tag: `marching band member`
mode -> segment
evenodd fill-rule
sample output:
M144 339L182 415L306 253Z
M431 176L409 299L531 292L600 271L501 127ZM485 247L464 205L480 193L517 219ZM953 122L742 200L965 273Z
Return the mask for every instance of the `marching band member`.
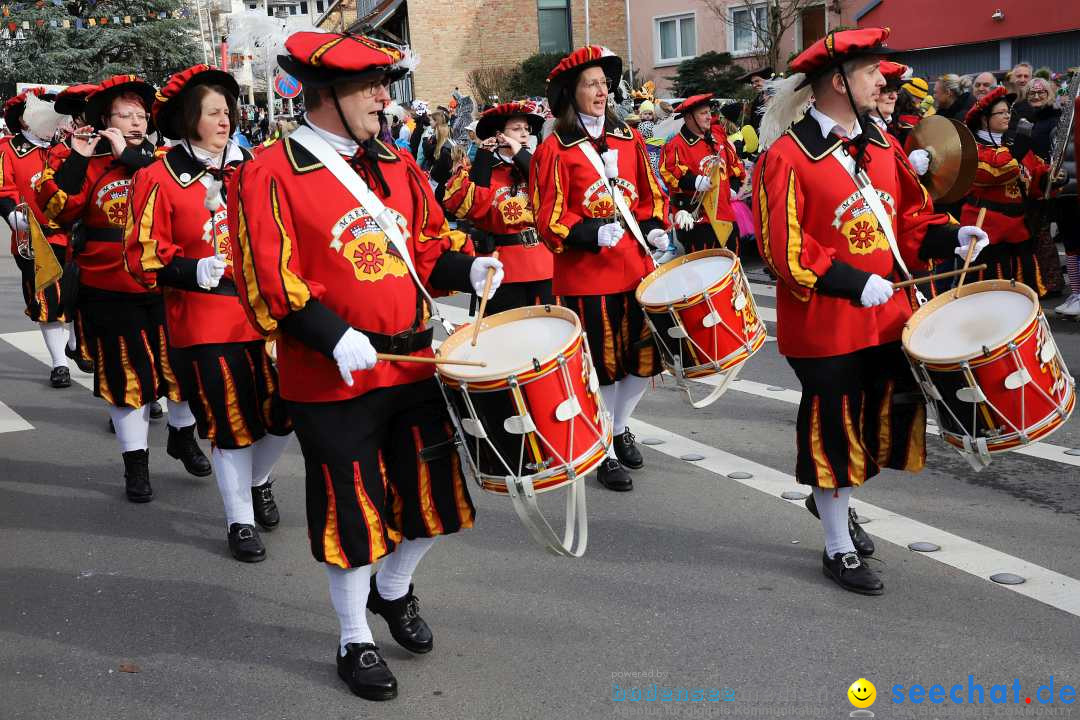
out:
M676 207L675 226L679 231L679 238L687 252L731 246L731 250L738 253L738 234L735 224L735 214L731 204L732 190L737 191L746 172L722 125L714 117L710 103L714 95L710 93L689 97L676 108L676 113L683 118L683 125L679 132L662 147L660 162L660 175L669 189L672 205ZM714 166L719 166L718 177L719 186L715 218L710 219L702 201L706 193L713 189L712 175ZM711 220L717 221L728 233L720 237Z
M38 324L51 359L50 385L54 388L68 388L71 382L67 351L70 328L62 305L61 282L56 281L37 292L35 274L35 260L24 257L17 250L16 237L30 232L29 221L24 211L16 207L25 202L45 236L58 264L63 267L67 257L68 233L48 218L35 196L34 185L46 167L46 155L62 116L57 115L53 108L54 97L42 88L33 88L17 95L5 102L3 110L5 121L13 135L0 141L0 214L8 223L12 231L11 251L22 276L22 286L27 316Z
M37 200L51 220L67 228L80 219L83 223L73 242L80 283L76 327L82 339L81 349L93 358L94 395L106 401L124 461L127 498L133 502L148 502L154 497L149 477L148 436L151 404L159 397L168 397L169 431L167 454L180 460L193 476L208 476L213 469L195 439L195 419L181 393L170 362L164 324L164 306L160 290L149 291L133 279L124 266L123 243L131 179L136 171L154 162L154 147L146 138L155 88L133 75L118 75L106 80L85 98L85 107L78 112L89 124L77 127L68 144L55 146L49 156L49 164L38 186Z
M488 254L497 249L506 275L498 293L489 300L485 311L491 314L518 307L553 303L552 286L553 259L550 250L540 242L535 227L527 189L531 156L526 146L530 135L539 136L543 120L530 103L511 102L494 106L480 115L475 131L481 143L471 169L461 164L448 182L443 204L445 209L460 219L468 219L479 232L472 236L478 254Z
M237 82L228 74L201 64L175 74L157 94L152 110L154 124L165 137L181 140L165 156L134 175L126 232L125 263L136 280L149 289L163 288L171 363L183 396L188 399L201 437L212 441L211 461L225 508L228 545L233 556L244 563L265 560L265 550L254 523L268 530L278 525L279 515L268 476L288 441L291 425L277 391L277 375L260 334L249 323L237 296L223 187L236 166L249 156L230 140L236 113Z
M633 295L642 278L654 268L650 250L666 250L671 242L664 229L669 205L653 171L643 140L607 109L610 89L621 73L622 61L607 48L593 45L580 48L564 58L549 75L548 98L555 119L554 130L537 149L531 167L530 187L538 232L554 254L553 290L561 305L575 310L581 319L599 378L601 397L614 418L615 438L608 457L598 470L598 481L610 490L631 491L633 482L625 468L643 468L643 459L628 425L630 416L646 390L650 378L660 372L659 357L642 309ZM610 183L620 188L617 200L610 192Z
M994 240L983 257L988 268L979 275L985 278L1014 279L1030 286L1042 296L1046 294L1032 236L1026 223L1026 211L1028 200L1042 197L1049 166L1018 137L1012 147L1004 145L1003 136L1008 128L1011 115L1011 106L1016 97L1003 86L999 86L980 98L966 114L965 122L975 135L978 146L978 168L970 191L964 200L960 218L964 222L972 222L982 207L987 209L984 225Z
M412 579L418 563L437 538L473 526L474 511L456 452L451 419L430 364L377 360L377 351L431 358L432 329L425 327L434 289L481 292L488 269L493 269L493 289L502 279L498 260L470 257L467 237L450 231L426 177L409 154L379 140L382 113L390 100L389 85L409 72L414 58L395 46L362 36L300 31L287 39L280 67L305 84L306 124L241 168L230 194L229 210L242 299L252 322L265 333L276 333L282 397L286 398L305 460L308 529L312 554L327 570L331 601L340 621L337 673L354 694L370 700L389 700L397 695L397 682L374 643L364 607L384 618L395 641L414 654L433 650L432 632L419 614ZM371 565L382 559L378 572L372 576Z
M897 103L904 76L910 68L902 64L882 59L879 68L885 83L878 96L874 113L870 113L869 117L887 137L892 137L901 148L913 126L904 117L897 114ZM925 175L929 168L930 158L928 151L921 149L915 149L906 157L919 176Z
M937 213L900 147L867 118L885 81L878 67L888 30L872 28L829 33L790 63L794 75L785 80L762 121L763 143L772 144L756 165L753 181L754 209L761 255L777 276L777 343L801 382L802 396L797 419L797 481L814 487L806 506L820 518L826 535L823 572L846 590L873 595L883 593L883 584L859 557L873 553L873 542L854 521L848 505L851 492L885 467L918 472L925 462L925 407L899 342L903 325L913 312L908 294L894 291L891 281L898 267L925 269L927 259L965 253L971 241L979 248L989 241L980 229L952 224L948 215ZM800 120L812 93L815 101Z

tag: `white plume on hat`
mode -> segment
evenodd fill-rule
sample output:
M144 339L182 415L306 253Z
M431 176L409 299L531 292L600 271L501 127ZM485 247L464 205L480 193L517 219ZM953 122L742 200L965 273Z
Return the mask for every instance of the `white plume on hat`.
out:
M33 94L27 94L25 108L22 115L23 121L31 132L40 139L49 140L54 136L61 123L65 121L70 121L70 117L56 113L52 101L44 100Z
M781 137L791 125L799 120L805 115L812 98L812 88L808 85L799 89L806 79L804 73L794 73L787 77L767 83L771 89L775 86L775 91L768 103L759 128L759 147L764 150Z

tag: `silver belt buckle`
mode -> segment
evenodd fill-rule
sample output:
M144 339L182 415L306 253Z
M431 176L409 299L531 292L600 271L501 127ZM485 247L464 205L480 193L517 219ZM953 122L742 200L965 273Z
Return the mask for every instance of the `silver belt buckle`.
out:
M528 228L520 232L521 242L521 246L528 248L537 246L540 242L537 230L534 228Z

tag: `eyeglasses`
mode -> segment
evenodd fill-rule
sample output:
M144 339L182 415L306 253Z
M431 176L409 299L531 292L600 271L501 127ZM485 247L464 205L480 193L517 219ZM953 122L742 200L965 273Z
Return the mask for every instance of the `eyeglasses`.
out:
M381 90L388 90L391 84L390 78L385 76L379 79L363 85L359 89L359 93L362 97L371 98L377 96Z
M1004 110L996 112L990 114L990 117L1001 116L1011 116L1011 110Z
M584 88L592 92L599 92L602 87L604 91L608 92L612 89L613 83L611 79L606 78L603 80L595 80L584 84Z
M1033 90L1028 93L1029 97L1040 97L1047 96L1048 92L1045 90Z
M144 113L137 113L126 112L122 113L110 113L110 117L118 117L122 120L126 121L130 121L134 120L142 122L146 122L149 120L149 116Z

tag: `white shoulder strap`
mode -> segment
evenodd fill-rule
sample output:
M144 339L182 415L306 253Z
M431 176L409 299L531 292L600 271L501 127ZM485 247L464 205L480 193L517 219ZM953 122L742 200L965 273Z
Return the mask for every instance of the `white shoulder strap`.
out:
M615 205L626 226L644 250L647 257L652 259L652 252L643 235L637 220L628 206L621 191L611 183L607 177L603 163L592 143L586 141L578 144L583 153L597 171L601 179L612 198Z
M420 293L428 304L431 317L441 323L448 334L453 332L452 326L440 315L437 305L418 276L405 239L394 215L368 187L363 180L331 146L308 126L302 125L288 136L307 150L329 170L334 176L354 197L368 214L373 218L402 259Z
M892 219L886 211L876 190L873 186L865 170L858 170L853 176L848 172L860 194L870 208L887 240L896 263L904 277L910 280L912 276L899 250ZM846 170L847 166L844 160L844 151L843 146L839 146L833 150L832 155ZM926 303L926 298L916 286L912 286L917 300L920 305Z

